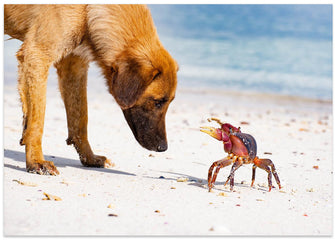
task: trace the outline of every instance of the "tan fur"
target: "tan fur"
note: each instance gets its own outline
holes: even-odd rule
[[[46,88],[48,72],[51,65],[56,67],[59,80],[59,86],[66,110],[68,129],[67,144],[73,144],[79,154],[82,164],[86,166],[102,167],[111,163],[105,157],[94,155],[87,139],[87,98],[86,93],[88,65],[90,61],[96,61],[101,68],[105,76],[108,89],[122,109],[129,125],[140,144],[150,150],[163,151],[167,148],[165,128],[165,115],[169,104],[174,98],[177,82],[176,73],[178,69],[177,64],[165,49],[160,42],[148,8],[142,5],[5,5],[4,20],[5,33],[24,42],[17,54],[18,66],[18,89],[22,103],[23,117],[23,133],[20,143],[26,147],[26,161],[27,171],[43,174],[59,174],[53,163],[44,160],[41,144],[43,131],[46,102]]]

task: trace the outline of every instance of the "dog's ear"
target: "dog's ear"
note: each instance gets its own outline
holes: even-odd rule
[[[108,79],[108,85],[110,93],[112,94],[122,109],[126,109],[132,107],[137,101],[143,93],[148,85],[152,82],[153,79],[150,73],[148,75],[143,66],[142,66],[134,59],[129,59],[126,63],[121,65],[117,67],[116,66],[112,67],[111,71],[111,75]]]

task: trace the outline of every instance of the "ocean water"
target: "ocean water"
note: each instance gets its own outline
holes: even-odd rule
[[[180,66],[180,70],[178,74],[179,84],[183,86],[211,87],[239,91],[239,90],[300,96],[328,100],[332,98],[332,5],[149,5],[161,40],[168,50],[178,62]]]
[[[149,5],[158,33],[163,44],[171,54],[178,62],[180,69],[178,73],[178,84],[182,87],[201,87],[240,91],[248,91],[300,96],[325,100],[331,100],[332,94],[332,5],[326,5],[167,5],[158,5]],[[15,54],[20,45],[19,41],[12,40],[4,42],[4,83],[8,84],[16,81],[17,64]],[[89,72],[90,76],[100,76],[100,71],[93,65]],[[53,69],[49,81],[56,81],[55,71]]]

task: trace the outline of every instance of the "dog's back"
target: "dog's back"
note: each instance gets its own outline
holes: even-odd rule
[[[16,5],[6,4],[4,7],[4,32],[14,38],[18,39],[22,41],[24,40],[24,37],[31,24],[31,21],[37,16],[39,7],[35,5],[34,7],[29,7],[29,5]]]
[[[39,31],[38,27],[44,25],[50,27],[48,31],[56,31],[55,26],[50,25],[55,22],[58,23],[69,21],[72,23],[66,25],[69,26],[74,25],[73,22],[80,22],[84,21],[83,16],[85,16],[85,9],[86,5],[43,5],[33,4],[29,5],[23,4],[15,5],[17,4],[6,4],[4,7],[4,32],[14,38],[23,41],[25,40],[25,37],[28,31],[32,32],[32,30]],[[37,22],[40,24],[33,24]]]

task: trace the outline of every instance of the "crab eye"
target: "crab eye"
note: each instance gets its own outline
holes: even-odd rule
[[[232,128],[230,126],[229,129],[230,134],[232,134],[234,132]]]

